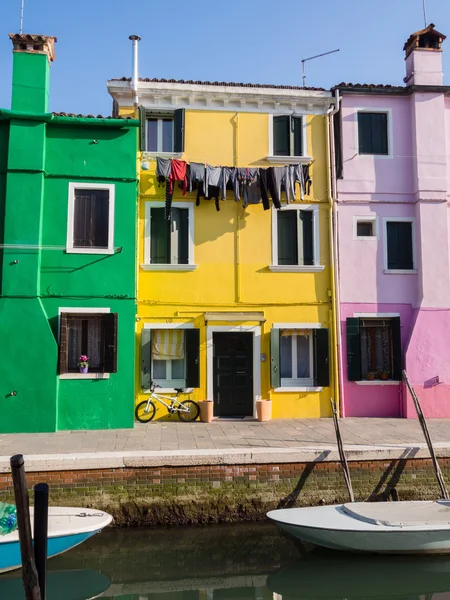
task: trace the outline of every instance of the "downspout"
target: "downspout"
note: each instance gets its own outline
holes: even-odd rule
[[[138,90],[138,43],[141,38],[137,35],[132,35],[128,37],[132,42],[132,51],[133,49],[132,57],[132,77],[131,84],[133,103],[134,108],[137,109],[139,105]]]
[[[331,277],[331,320],[333,335],[333,387],[338,414],[341,414],[340,406],[343,399],[342,372],[339,368],[339,361],[341,345],[339,288],[338,273],[337,228],[336,221],[337,216],[335,203],[336,189],[336,177],[334,163],[335,148],[334,143],[334,135],[333,118],[339,109],[340,99],[338,89],[335,92],[335,104],[326,111],[327,121],[327,157],[329,214],[329,231],[330,253]]]
[[[241,304],[241,292],[240,269],[240,222],[241,218],[239,214],[239,203],[236,203],[236,300],[237,304]],[[238,164],[239,146],[239,114],[240,113],[236,112],[235,117],[235,138],[236,142],[235,161],[236,168]]]

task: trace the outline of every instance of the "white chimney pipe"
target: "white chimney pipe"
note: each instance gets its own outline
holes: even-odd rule
[[[128,37],[132,42],[133,46],[132,67],[132,79],[131,84],[133,100],[133,104],[136,109],[139,105],[138,92],[138,43],[141,38],[137,35],[132,35]]]

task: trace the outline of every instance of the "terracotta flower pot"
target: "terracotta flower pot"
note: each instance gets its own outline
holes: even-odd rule
[[[389,373],[385,372],[381,372],[380,375],[380,379],[385,381],[389,379]]]
[[[368,375],[367,373],[367,380],[370,380],[371,381],[375,379],[375,375],[373,373],[369,373]]]
[[[272,416],[272,401],[270,400],[260,399],[262,400],[257,400],[256,404],[257,414],[257,419],[262,422],[271,420]]]
[[[209,423],[213,420],[213,414],[214,404],[212,400],[205,400],[203,401],[199,401],[198,403],[200,407],[200,419],[202,422]]]

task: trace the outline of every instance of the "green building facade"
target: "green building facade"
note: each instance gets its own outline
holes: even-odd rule
[[[46,432],[68,429],[97,429],[133,427],[135,350],[137,181],[136,154],[139,124],[137,120],[48,113],[50,63],[54,60],[55,37],[11,35],[14,53],[11,110],[0,110],[0,432]],[[79,355],[89,355],[88,373],[80,372]]]

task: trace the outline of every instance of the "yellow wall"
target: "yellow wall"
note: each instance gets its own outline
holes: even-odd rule
[[[271,263],[271,211],[264,211],[262,204],[243,207],[241,203],[235,203],[232,192],[227,192],[227,200],[220,202],[220,212],[216,211],[214,202],[202,199],[199,207],[194,206],[194,261],[199,267],[193,272],[145,271],[139,268],[138,287],[137,354],[140,357],[140,334],[144,323],[192,322],[201,329],[201,361],[200,368],[201,386],[192,397],[197,400],[206,399],[206,335],[204,311],[263,311],[266,321],[261,325],[262,339],[261,351],[268,359],[261,363],[261,397],[273,399],[273,418],[330,416],[331,388],[324,388],[322,392],[274,393],[270,387],[270,330],[274,322],[320,323],[330,329],[330,346],[333,342],[329,294],[331,282],[326,166],[326,121],[324,116],[307,116],[308,154],[314,158],[311,173],[313,184],[310,196],[305,197],[304,203],[319,203],[320,241],[320,262],[326,268],[320,273],[272,273],[268,267]],[[186,116],[184,160],[231,166],[271,166],[266,161],[269,142],[269,118],[267,114],[186,110]],[[145,159],[149,170],[141,170],[141,194],[139,212],[139,264],[144,263],[144,239],[145,205],[147,201],[165,201],[165,189],[155,182],[156,161]],[[183,197],[180,189],[175,186],[174,201],[195,203],[195,192]],[[145,398],[140,392],[140,360],[136,374],[137,402]],[[157,414],[157,418],[165,413],[165,409]]]

